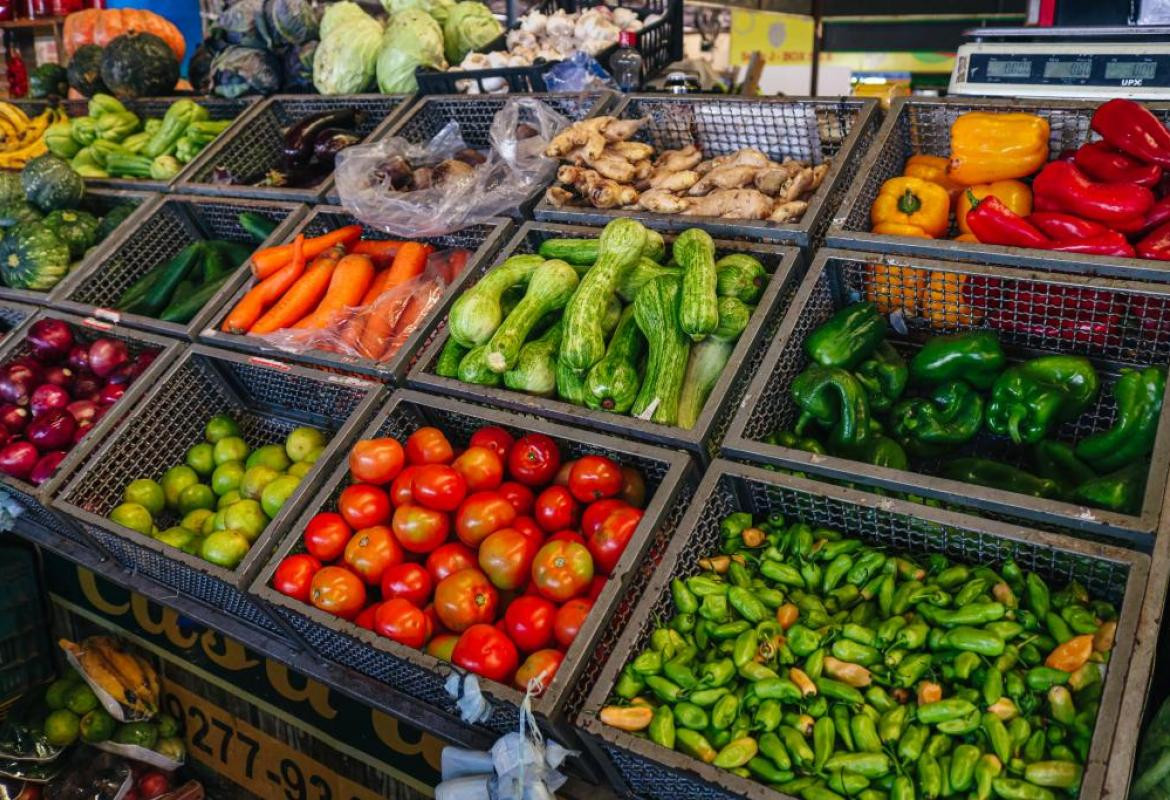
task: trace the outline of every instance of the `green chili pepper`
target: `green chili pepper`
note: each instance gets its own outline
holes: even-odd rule
[[[678,612],[684,614],[694,614],[698,609],[699,605],[696,597],[682,580],[678,578],[674,578],[671,582],[671,589],[673,601]]]
[[[668,703],[675,703],[682,699],[686,694],[680,686],[660,676],[652,675],[645,678],[647,687],[661,700]]]
[[[903,660],[897,667],[894,672],[895,683],[902,688],[911,688],[922,678],[931,667],[933,660],[929,654],[914,654]]]
[[[759,565],[760,574],[770,580],[783,585],[803,588],[806,584],[799,570],[789,564],[765,559]]]
[[[1065,686],[1057,685],[1050,688],[1047,694],[1052,717],[1064,725],[1071,725],[1075,722],[1076,712],[1071,693]]]
[[[1049,754],[1053,760],[1064,761],[1069,761],[1076,763],[1078,757],[1074,751],[1068,746],[1062,744],[1052,745],[1049,749]],[[1038,763],[1045,763],[1043,762],[1035,762]]]
[[[905,775],[902,775],[895,778],[889,791],[889,800],[916,800],[916,796],[914,783],[911,778]]]
[[[1000,620],[1000,621],[989,623],[983,626],[984,630],[994,634],[1005,642],[1009,641],[1020,635],[1024,630],[1024,626],[1018,622],[1009,620]]]
[[[764,699],[755,710],[753,716],[753,727],[757,730],[768,732],[774,731],[780,724],[782,712],[782,707],[776,699]]]
[[[1067,761],[1043,761],[1028,764],[1025,770],[1025,779],[1030,783],[1040,786],[1068,789],[1074,789],[1079,786],[1083,771],[1080,765]]]
[[[720,595],[725,594],[728,590],[728,584],[713,577],[702,575],[688,577],[685,581],[686,588],[698,597],[705,597],[711,595]]]
[[[771,731],[761,735],[758,740],[760,752],[774,763],[779,769],[787,771],[792,769],[792,762],[786,749],[777,735]]]
[[[633,670],[640,675],[644,676],[656,675],[662,671],[662,654],[654,650],[645,650],[638,655],[631,663]]]
[[[799,571],[806,586],[814,588],[821,584],[822,580],[822,572],[821,568],[817,563],[810,561],[806,561],[800,565]]]
[[[1111,511],[1128,514],[1140,512],[1150,465],[1144,460],[1130,464],[1115,471],[1083,483],[1075,488],[1072,499],[1083,504]]]
[[[1093,614],[1081,605],[1072,604],[1064,607],[1059,614],[1068,623],[1069,627],[1076,635],[1094,634],[1098,628],[1099,624]]]
[[[877,732],[874,720],[863,714],[855,714],[850,721],[850,732],[856,748],[860,752],[882,752],[881,740]]]
[[[645,682],[638,674],[634,672],[631,666],[627,665],[622,670],[614,688],[614,693],[620,697],[629,700],[637,696],[645,687]]]
[[[791,758],[798,767],[809,765],[814,761],[815,755],[801,734],[795,729],[788,725],[781,725],[778,731],[786,750]]]
[[[685,754],[698,759],[709,764],[715,760],[717,753],[713,746],[702,734],[697,731],[683,728],[676,731],[676,740],[679,750]]]
[[[654,742],[669,749],[673,749],[675,745],[676,735],[674,721],[674,715],[670,707],[665,705],[659,707],[655,710],[648,729],[649,738]]]
[[[730,604],[744,619],[753,624],[758,623],[769,615],[765,606],[750,590],[741,586],[734,586],[729,590],[727,598]]]
[[[882,659],[881,653],[874,648],[846,639],[837,639],[831,646],[832,655],[843,661],[869,666],[879,663]]]
[[[1026,673],[1025,680],[1028,687],[1031,691],[1044,692],[1055,686],[1067,683],[1069,679],[1069,673],[1056,669],[1042,666],[1032,668]]]
[[[756,597],[767,607],[774,610],[778,608],[784,604],[785,600],[784,594],[778,590],[764,586],[757,586],[752,590]]]
[[[911,723],[906,728],[898,742],[898,757],[901,762],[908,764],[917,761],[921,755],[930,733],[929,729],[921,725]]]
[[[936,727],[942,733],[952,736],[964,736],[974,732],[980,728],[981,716],[977,708],[964,717],[939,723]]]
[[[830,715],[833,719],[835,731],[848,751],[854,751],[856,748],[850,730],[849,722],[851,717],[847,706],[839,704],[834,704],[830,710]]]
[[[991,631],[965,626],[951,628],[943,637],[943,646],[964,651],[972,652],[989,657],[994,657],[1003,653],[1005,645],[1004,640]]]
[[[1047,742],[1045,734],[1042,730],[1032,731],[1030,736],[1023,746],[1021,754],[1023,758],[1026,762],[1033,762],[1043,760]]]
[[[954,627],[965,626],[981,625],[1001,619],[1006,615],[1008,609],[1002,603],[996,602],[989,603],[973,603],[953,609],[942,609],[933,605],[923,604],[918,607],[919,612],[926,618],[935,624],[950,628]]]
[[[736,675],[736,668],[731,659],[724,658],[717,661],[706,663],[700,669],[700,686],[704,688],[722,687]]]
[[[924,724],[932,725],[965,717],[977,709],[971,702],[965,700],[952,698],[937,701],[919,706],[917,710],[917,719]]]
[[[733,639],[743,632],[751,629],[751,624],[743,619],[730,622],[726,622],[708,627],[708,633],[710,637],[719,640]]]
[[[698,611],[698,615],[703,618],[712,622],[719,623],[727,618],[729,605],[727,594],[712,594],[703,597]]]
[[[818,648],[806,657],[803,670],[810,678],[814,679],[820,677],[823,673],[823,667],[826,654],[824,648]]]
[[[1166,384],[1165,368],[1147,367],[1140,370],[1123,368],[1120,376],[1112,388],[1117,408],[1115,423],[1110,429],[1096,433],[1080,440],[1076,446],[1076,454],[1100,472],[1108,472],[1125,466],[1146,456],[1152,449],[1162,407],[1162,400]]]
[[[894,616],[884,620],[878,627],[874,634],[874,644],[881,647],[886,647],[893,644],[898,633],[901,629],[907,626],[905,618],[901,616]]]
[[[753,660],[756,655],[758,648],[757,633],[753,630],[747,630],[742,633],[735,639],[732,654],[732,660],[737,668]]]
[[[835,700],[855,705],[860,705],[864,703],[864,699],[861,693],[855,688],[844,683],[822,676],[813,680],[818,692],[831,700]]]
[[[725,539],[740,537],[744,530],[753,526],[753,517],[750,513],[744,512],[733,512],[722,519],[720,523],[721,536]]]
[[[905,726],[908,713],[907,707],[900,705],[883,713],[878,724],[879,737],[883,743],[889,744],[898,741],[901,737]]]
[[[933,800],[941,795],[942,789],[942,780],[941,769],[936,759],[928,753],[924,752],[917,761],[918,786],[923,798],[927,800]]]
[[[842,554],[834,558],[825,569],[822,579],[822,591],[827,594],[833,591],[845,577],[853,565],[853,560],[851,556],[847,554]]]
[[[824,716],[817,720],[813,728],[813,743],[814,756],[813,769],[819,772],[834,749],[836,737],[835,726],[831,718]]]
[[[859,774],[837,770],[830,773],[828,779],[828,787],[832,790],[850,797],[857,796],[870,785],[870,781],[865,777]],[[863,800],[859,795],[858,800]]]
[[[705,730],[710,724],[709,714],[703,709],[692,703],[684,701],[674,705],[673,710],[674,719],[678,726],[694,730]]]
[[[926,642],[930,630],[929,626],[921,622],[914,622],[899,630],[894,639],[894,646],[911,650],[920,649]]]
[[[682,613],[674,615],[670,623],[671,628],[683,634],[690,633],[695,630],[696,622],[696,616],[692,613]]]
[[[873,685],[867,688],[864,698],[867,703],[880,713],[884,713],[896,707],[898,705],[881,686]]]
[[[994,752],[1003,763],[1009,761],[1013,752],[1013,745],[1011,736],[1007,728],[1001,720],[994,714],[987,712],[982,716],[982,727]]]
[[[937,759],[949,753],[952,747],[952,742],[949,736],[941,734],[935,734],[930,737],[925,748],[925,753]]]
[[[770,760],[760,756],[755,756],[747,764],[747,768],[752,775],[763,782],[771,784],[778,784],[792,780],[795,776],[793,772],[781,770],[774,765]]]
[[[650,638],[650,649],[658,654],[661,660],[672,657],[674,653],[674,642],[671,636],[669,629],[659,627],[654,630]]]
[[[980,659],[974,652],[968,651],[963,651],[956,656],[953,664],[955,671],[956,678],[963,681],[967,681],[973,670],[981,664]]]
[[[758,753],[758,746],[756,740],[750,737],[735,738],[718,752],[712,763],[718,767],[729,769],[745,766]]]
[[[825,785],[817,784],[813,784],[801,790],[800,795],[803,800],[846,800],[841,795],[831,790]]]
[[[977,458],[957,458],[943,463],[941,472],[942,476],[950,479],[992,488],[1015,492],[1042,498],[1058,498],[1065,492],[1063,486],[1055,480],[1034,475],[1019,468],[993,460]]]
[[[880,612],[885,616],[889,616],[893,605],[895,594],[895,581],[892,575],[887,574],[882,579],[877,588],[877,599]]]
[[[720,698],[713,706],[710,713],[711,727],[717,730],[721,730],[729,728],[735,720],[739,712],[740,703],[738,697],[733,694],[727,694]]]
[[[825,761],[825,768],[831,772],[838,770],[872,779],[880,778],[889,773],[892,767],[889,756],[880,752],[834,753]]]
[[[742,677],[749,681],[756,682],[778,678],[777,673],[770,668],[758,662],[750,661],[738,667],[738,674]]]
[[[752,690],[756,697],[763,699],[771,699],[778,700],[784,703],[798,703],[803,700],[803,696],[799,688],[790,679],[778,677],[771,677],[755,682],[752,686]]]
[[[1073,637],[1072,631],[1064,620],[1058,613],[1049,612],[1045,617],[1045,625],[1052,636],[1058,643],[1062,644]]]
[[[867,583],[870,579],[879,574],[881,567],[885,564],[887,557],[879,551],[869,551],[855,560],[855,562],[846,575],[846,581],[850,584],[859,587]]]
[[[1029,740],[1031,733],[1031,726],[1027,719],[1021,716],[1016,716],[1007,725],[1009,734],[1011,737],[1013,751],[1023,746]],[[1009,759],[1004,759],[1005,763]]]
[[[729,693],[727,687],[721,687],[701,689],[690,693],[688,700],[693,704],[705,708],[713,706],[720,698]]]
[[[976,790],[975,795],[976,800],[990,800],[993,793],[993,781],[1002,771],[1002,764],[1000,759],[990,754],[984,754],[976,764],[975,771]]]
[[[789,628],[787,634],[787,642],[793,653],[798,656],[807,656],[820,647],[822,639],[820,634],[798,623]]]
[[[1055,795],[1047,789],[1019,779],[997,777],[991,782],[996,795],[1004,800],[1055,800]]]
[[[965,584],[954,597],[954,602],[955,606],[960,607],[977,601],[981,596],[985,594],[989,584],[986,578],[978,577],[974,577]]]
[[[699,684],[699,680],[688,663],[689,659],[681,659],[677,657],[663,664],[663,675],[687,691],[695,689]]]
[[[819,718],[824,716],[828,713],[829,707],[827,699],[823,696],[818,695],[812,698],[806,706],[805,713],[814,718]]]

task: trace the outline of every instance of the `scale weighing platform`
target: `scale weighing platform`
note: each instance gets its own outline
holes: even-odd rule
[[[965,36],[972,40],[959,46],[949,88],[950,95],[1067,98],[1101,98],[1170,99],[1170,27],[1121,28],[983,28],[969,30]]]

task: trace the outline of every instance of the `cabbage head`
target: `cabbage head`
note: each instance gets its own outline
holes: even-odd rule
[[[350,23],[366,19],[373,19],[356,3],[346,0],[328,4],[319,24],[319,38],[324,39],[336,28],[343,27]]]
[[[486,5],[476,0],[464,0],[451,7],[443,27],[446,57],[451,64],[459,64],[467,53],[486,46],[502,33],[502,27]]]
[[[381,24],[363,13],[363,19],[356,18],[333,30],[321,40],[314,55],[313,74],[313,84],[319,93],[329,95],[362,93],[368,89],[375,77],[375,69],[383,32]]]
[[[266,46],[258,21],[263,18],[264,0],[236,0],[221,13],[216,21],[215,28],[222,32],[222,36],[228,44],[257,48]]]
[[[409,8],[392,15],[382,39],[381,47],[376,66],[376,73],[379,90],[383,93],[413,93],[418,89],[414,72],[417,67],[445,70],[446,66],[443,56],[443,35],[438,23],[424,11],[418,8]]]
[[[283,44],[298,45],[317,37],[318,22],[316,13],[308,0],[265,0],[264,15],[273,46],[278,46]]]
[[[293,45],[286,48],[282,56],[284,72],[284,80],[283,91],[294,93],[310,93],[314,91],[313,84],[313,63],[318,42],[314,40],[298,45]]]
[[[382,6],[391,17],[400,12],[412,8],[417,8],[429,14],[441,27],[446,21],[450,8],[454,6],[456,0],[381,0]]]
[[[213,93],[224,98],[234,98],[247,94],[269,95],[280,90],[282,82],[282,71],[279,58],[270,50],[233,45],[225,49],[214,57],[210,65],[210,77]]]

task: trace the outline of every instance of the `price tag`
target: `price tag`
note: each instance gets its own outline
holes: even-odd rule
[[[253,365],[285,372],[292,370],[292,365],[276,360],[256,356],[252,356],[247,359]]]
[[[99,307],[94,309],[94,316],[99,319],[105,320],[116,325],[120,323],[120,313],[112,309]]]
[[[104,322],[98,319],[91,317],[87,317],[81,322],[88,327],[105,332],[112,330],[114,326],[108,322]]]

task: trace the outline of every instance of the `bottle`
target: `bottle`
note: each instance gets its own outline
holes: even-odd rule
[[[620,90],[624,92],[637,91],[641,86],[642,80],[643,60],[642,56],[636,48],[637,38],[636,31],[620,31],[618,41],[619,49],[612,54],[609,62],[612,75]]]

